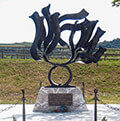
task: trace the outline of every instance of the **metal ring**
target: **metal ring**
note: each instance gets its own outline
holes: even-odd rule
[[[52,87],[68,87],[70,82],[71,82],[72,78],[72,73],[69,67],[67,66],[59,66],[61,67],[66,68],[68,70],[69,74],[69,78],[67,82],[63,84],[58,84],[54,82],[51,78],[51,74],[54,69],[58,67],[58,66],[53,66],[50,70],[48,74],[48,79]]]

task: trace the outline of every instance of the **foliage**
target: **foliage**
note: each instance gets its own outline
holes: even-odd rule
[[[104,41],[99,43],[97,47],[100,46],[107,48],[120,48],[120,38],[116,38],[118,39],[115,39],[111,41]]]
[[[4,46],[22,46],[29,47],[27,46],[31,47],[32,43],[30,42],[22,42],[20,43],[16,42],[14,43],[8,44],[10,43],[4,44],[0,44],[1,47],[1,45]]]
[[[13,115],[13,121],[17,121],[15,117]]]
[[[27,46],[31,46],[33,44],[31,42],[27,42],[17,43],[17,42],[13,44],[15,45],[22,45],[26,47]]]
[[[106,117],[102,117],[104,118],[100,121],[107,121]]]
[[[119,7],[120,5],[120,0],[113,0],[112,5],[113,3],[113,6]]]
[[[97,46],[97,48],[100,46],[107,48],[120,48],[120,38],[116,38],[116,39],[111,40],[113,41],[108,41],[106,40],[102,42],[100,42]],[[19,43],[15,42],[17,43],[7,44],[0,44],[0,46],[8,46],[6,45],[13,46],[20,46],[31,47],[32,43],[30,42],[23,42]],[[59,45],[58,44],[58,46],[59,46]]]

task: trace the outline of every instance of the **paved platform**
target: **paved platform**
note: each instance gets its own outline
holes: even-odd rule
[[[90,111],[82,112],[78,111],[69,113],[37,113],[33,112],[34,104],[26,104],[26,121],[94,121],[94,105],[92,104],[87,104],[88,110]],[[120,121],[120,111],[116,111],[112,110],[101,104],[98,104],[98,113],[97,117],[98,121],[101,121],[102,118],[106,116],[106,119],[109,121]],[[9,111],[5,111],[1,113],[0,114],[0,121],[13,121],[13,115],[17,120],[18,121],[22,121],[22,106],[23,105],[19,104],[14,107],[8,110]],[[0,110],[10,106],[12,105],[4,104],[6,105],[0,105]],[[115,107],[120,108],[120,104],[112,104],[109,106],[111,106]]]

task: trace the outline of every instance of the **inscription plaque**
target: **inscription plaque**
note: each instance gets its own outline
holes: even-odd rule
[[[72,93],[66,94],[61,93],[59,94],[55,94],[52,93],[48,94],[48,105],[51,106],[61,106],[62,105],[69,106],[73,105],[73,94]]]

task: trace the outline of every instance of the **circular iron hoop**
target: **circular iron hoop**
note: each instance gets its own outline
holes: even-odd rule
[[[60,66],[60,67],[66,68],[69,73],[69,78],[67,82],[63,84],[58,84],[54,82],[51,78],[52,71],[56,68],[59,67],[59,66],[56,66],[57,65],[53,66],[50,70],[48,74],[48,79],[52,87],[65,87],[69,86],[70,81],[71,83],[72,77],[72,73],[69,67],[67,66]]]

